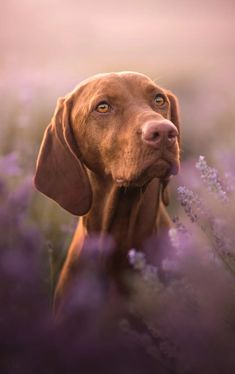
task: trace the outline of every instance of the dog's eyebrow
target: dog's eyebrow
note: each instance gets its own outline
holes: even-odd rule
[[[90,106],[90,108],[92,108],[98,104],[99,104],[99,102],[105,101],[113,103],[120,101],[121,98],[117,95],[115,94],[111,94],[107,92],[108,93],[103,92],[105,93],[95,95],[91,101]]]
[[[151,94],[159,92],[159,93],[163,93],[164,92],[159,86],[151,84],[149,84],[143,89],[145,90],[147,94]]]

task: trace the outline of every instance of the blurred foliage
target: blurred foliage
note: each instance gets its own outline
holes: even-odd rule
[[[234,352],[235,327],[234,314],[235,304],[234,261],[234,172],[227,170],[222,176],[216,169],[209,166],[203,156],[198,159],[197,170],[189,163],[183,165],[184,179],[180,181],[189,187],[178,187],[178,196],[182,206],[191,221],[191,226],[181,212],[175,219],[176,228],[170,230],[171,247],[168,241],[158,242],[158,249],[164,251],[165,255],[161,268],[157,264],[156,238],[151,238],[144,253],[132,249],[129,253],[129,260],[134,269],[127,279],[133,291],[129,300],[110,300],[109,280],[104,271],[104,256],[96,256],[99,240],[95,237],[88,238],[85,244],[85,265],[80,271],[66,300],[65,316],[60,320],[53,320],[50,305],[55,272],[54,243],[58,243],[58,251],[62,250],[71,234],[73,222],[68,220],[52,202],[43,203],[43,196],[38,198],[32,188],[32,176],[22,168],[15,151],[0,158],[0,225],[1,237],[0,248],[1,314],[0,325],[1,329],[0,346],[1,355],[0,370],[3,374],[52,372],[89,373],[96,371],[120,373],[133,372],[139,374],[145,373],[176,374],[198,374],[204,372],[208,374],[232,373],[235,367]],[[103,253],[109,253],[110,241],[103,240]],[[233,165],[234,157],[233,152],[226,165]]]

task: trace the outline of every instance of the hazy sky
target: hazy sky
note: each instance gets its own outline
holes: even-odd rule
[[[161,74],[165,69],[171,72],[178,71],[189,71],[193,69],[200,69],[229,68],[234,62],[234,2],[225,0],[217,1],[153,0],[134,1],[122,0],[117,1],[93,0],[1,0],[0,37],[1,48],[0,65],[0,70],[6,74],[10,71],[20,74],[26,71],[46,71],[52,73],[71,74],[79,71],[82,77],[96,72],[125,69],[138,70],[148,72],[157,71]]]

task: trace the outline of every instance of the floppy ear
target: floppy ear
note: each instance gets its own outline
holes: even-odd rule
[[[169,184],[169,179],[163,179],[161,182],[161,187],[162,185],[161,192],[161,197],[163,202],[166,207],[167,205],[168,207],[170,198],[169,195],[169,189],[168,182]]]
[[[174,94],[170,91],[167,90],[166,93],[170,102],[170,119],[172,122],[177,128],[179,133],[178,138],[178,142],[180,147],[180,122],[179,107],[178,100]],[[162,182],[162,186],[161,197],[163,202],[165,206],[169,205],[170,196],[169,190],[169,186],[168,186],[170,179],[168,178],[169,179],[164,179]]]
[[[37,161],[35,178],[34,179],[36,188],[41,192],[54,200],[65,209],[75,215],[83,215],[87,213],[90,208],[92,201],[92,195],[90,183],[85,169],[79,158],[79,149],[74,139],[73,132],[70,121],[70,114],[72,103],[72,97],[64,98],[58,100],[56,109],[52,119],[44,134]]]
[[[179,132],[178,142],[179,140],[180,142],[180,120],[179,107],[178,100],[174,94],[170,91],[167,90],[166,93],[170,102],[170,119],[177,128]]]

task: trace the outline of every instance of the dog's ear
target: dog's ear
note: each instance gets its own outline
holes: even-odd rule
[[[179,140],[180,142],[180,117],[178,100],[176,96],[170,91],[167,90],[166,93],[168,98],[170,102],[170,119],[177,128],[179,132],[178,142]]]
[[[180,147],[180,117],[178,100],[177,98],[171,91],[167,90],[166,93],[170,103],[170,119],[172,122],[177,128],[179,133],[178,138],[178,143]],[[169,183],[170,179],[168,178],[169,179],[164,179],[162,182],[162,186],[161,197],[164,204],[165,206],[169,205],[170,198],[169,187]]]
[[[72,97],[58,99],[56,110],[53,117],[44,134],[37,161],[35,178],[34,179],[36,188],[41,192],[54,200],[65,209],[75,215],[84,215],[89,211],[92,201],[92,195],[90,183],[85,169],[79,158],[79,150],[74,138],[70,120],[70,116],[72,105]]]
[[[165,206],[168,206],[169,204],[170,197],[169,194],[169,188],[168,183],[169,185],[169,179],[164,179],[163,181],[162,179],[161,186],[162,186],[161,191],[161,198]]]

